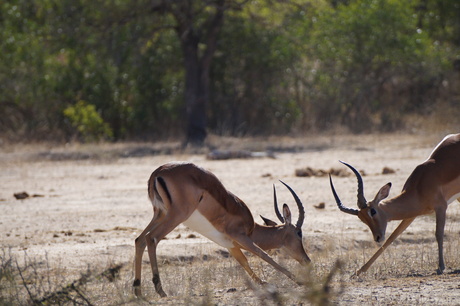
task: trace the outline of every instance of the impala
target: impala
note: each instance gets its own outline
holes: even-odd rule
[[[135,241],[135,277],[133,285],[135,294],[140,295],[142,257],[146,246],[148,251],[153,277],[153,282],[157,293],[162,297],[166,296],[161,284],[157,263],[156,252],[158,243],[169,233],[181,223],[223,247],[227,248],[232,256],[238,261],[255,282],[264,283],[251,269],[246,258],[241,249],[246,250],[261,258],[291,279],[295,281],[294,275],[274,261],[265,251],[273,249],[283,249],[289,255],[304,265],[311,262],[302,244],[302,232],[301,227],[304,220],[304,208],[299,198],[289,186],[282,182],[289,189],[297,204],[299,211],[299,218],[295,225],[291,223],[291,212],[287,205],[283,204],[283,216],[278,210],[275,187],[274,188],[274,203],[276,215],[282,223],[278,225],[273,221],[263,218],[267,225],[260,225],[254,222],[253,216],[244,202],[226,189],[214,174],[191,163],[172,162],[159,167],[152,174],[148,182],[148,194],[153,206],[154,216],[148,225]]]
[[[384,241],[388,221],[395,220],[403,220],[381,247],[364,266],[356,272],[357,275],[366,271],[383,252],[412,222],[417,216],[434,213],[436,217],[436,230],[435,234],[438,246],[438,266],[437,273],[442,274],[445,268],[443,253],[443,240],[446,217],[446,211],[449,204],[460,196],[460,134],[453,134],[445,137],[434,149],[427,160],[415,168],[405,183],[401,193],[395,197],[385,200],[389,194],[391,183],[384,185],[378,192],[372,201],[368,202],[364,197],[362,177],[356,169],[347,163],[341,162],[352,170],[358,179],[358,209],[349,208],[343,205],[335,190],[330,175],[330,185],[337,204],[340,210],[346,213],[355,215],[370,228],[376,242]]]

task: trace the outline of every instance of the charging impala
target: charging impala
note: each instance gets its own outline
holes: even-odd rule
[[[301,229],[304,219],[304,208],[299,198],[289,186],[282,182],[289,189],[297,204],[300,217],[295,225],[291,223],[291,212],[287,205],[283,204],[283,216],[278,210],[275,187],[274,188],[274,203],[276,215],[282,223],[278,225],[274,221],[264,218],[266,225],[260,225],[254,222],[253,216],[244,202],[226,189],[215,175],[210,172],[191,163],[174,162],[161,166],[153,172],[148,182],[148,194],[153,206],[154,216],[148,225],[135,241],[135,277],[133,285],[135,294],[140,295],[142,259],[144,251],[147,246],[153,277],[153,282],[157,293],[162,297],[166,296],[161,284],[157,263],[156,250],[158,243],[169,233],[181,223],[229,250],[230,254],[238,261],[255,282],[264,283],[251,269],[246,258],[241,249],[247,250],[261,258],[291,279],[295,281],[294,275],[274,261],[265,251],[273,249],[281,249],[303,265],[308,264],[310,260],[303,246]]]
[[[395,220],[403,220],[383,245],[363,267],[357,271],[357,275],[366,271],[383,252],[412,222],[417,216],[434,213],[436,217],[436,230],[435,234],[438,246],[438,274],[442,274],[445,268],[443,256],[443,241],[446,218],[446,211],[449,204],[460,196],[460,134],[453,134],[445,137],[434,149],[427,160],[416,167],[408,178],[400,194],[387,200],[391,186],[391,183],[384,185],[378,192],[373,200],[369,202],[364,197],[362,177],[356,169],[347,163],[342,162],[354,172],[358,181],[358,209],[349,208],[343,205],[335,190],[330,176],[330,185],[337,204],[340,210],[346,213],[355,215],[370,228],[376,242],[384,241],[388,221]]]

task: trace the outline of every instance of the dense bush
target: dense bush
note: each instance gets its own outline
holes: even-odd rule
[[[78,134],[83,142],[99,139],[153,139],[178,136],[183,137],[190,106],[187,102],[184,38],[178,35],[181,16],[176,13],[187,10],[192,15],[188,25],[191,32],[196,30],[198,64],[210,48],[206,39],[214,29],[219,31],[209,70],[209,94],[205,93],[207,128],[211,133],[233,135],[251,135],[327,129],[339,125],[344,126],[355,132],[374,130],[393,130],[403,128],[408,114],[429,112],[442,106],[458,106],[458,73],[452,63],[460,61],[460,4],[457,0],[436,1],[432,0],[406,1],[384,0],[318,1],[299,0],[279,1],[257,1],[217,0],[198,4],[185,1],[166,2],[136,1],[132,2],[49,0],[43,1],[14,0],[0,3],[0,129],[4,138],[70,139]],[[212,28],[212,11],[218,6],[226,9],[223,26]],[[83,124],[69,113],[73,109],[86,109],[90,123]],[[85,108],[78,101],[86,101]]]

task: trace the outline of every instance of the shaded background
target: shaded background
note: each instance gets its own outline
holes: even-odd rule
[[[244,136],[299,134],[338,129],[354,133],[410,130],[437,123],[457,122],[460,112],[460,6],[459,0],[416,0],[412,1],[380,0],[262,0],[258,1],[232,0],[189,1],[185,0],[94,1],[82,0],[11,0],[0,5],[0,138],[9,141],[51,140],[55,141],[146,140],[183,139],[184,144],[203,145],[207,135]]]

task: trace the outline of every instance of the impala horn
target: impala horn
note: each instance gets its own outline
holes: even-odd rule
[[[330,184],[335,200],[339,209],[343,212],[354,215],[358,215],[359,210],[351,208],[345,207],[341,202],[341,201],[336,192],[334,186],[332,182],[331,174],[329,174]]]
[[[351,169],[356,176],[357,177],[358,185],[358,192],[357,197],[358,199],[357,204],[360,209],[367,207],[367,202],[364,196],[363,187],[363,182],[362,178],[360,174],[355,168],[345,162],[339,161]],[[331,175],[329,173],[330,183],[331,189],[338,207],[340,210],[346,213],[354,215],[358,215],[359,210],[350,208],[343,205],[339,197],[336,192],[333,184]]]
[[[280,212],[279,212],[277,200],[276,189],[275,185],[273,185],[274,201],[274,208],[276,215],[280,221],[280,222],[284,223],[284,219]]]
[[[358,201],[357,199],[357,204],[360,209],[366,208],[367,206],[367,201],[364,196],[363,187],[363,182],[361,174],[352,166],[342,161],[340,161],[341,163],[345,165],[352,170],[356,177],[357,177],[358,185],[357,195]]]
[[[299,213],[298,222],[297,220],[296,227],[300,229],[304,221],[305,215],[304,207],[299,198],[293,190],[292,188],[282,181],[280,180],[281,183],[286,186],[291,193],[294,198],[296,203],[298,207]],[[277,215],[279,213],[278,211]]]

